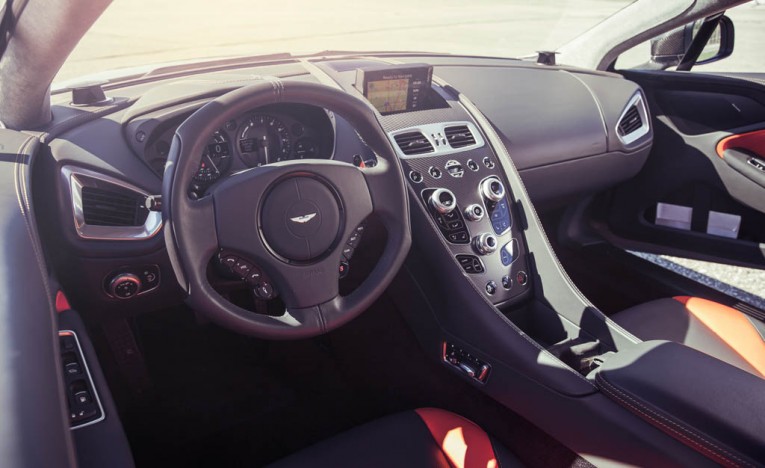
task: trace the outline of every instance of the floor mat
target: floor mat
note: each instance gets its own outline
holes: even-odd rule
[[[338,433],[387,414],[427,406],[444,408],[473,419],[517,454],[529,466],[570,466],[582,460],[526,420],[498,404],[452,374],[441,365],[426,359],[411,332],[390,301],[384,298],[351,323],[324,337],[293,342],[267,342],[232,333],[210,324],[200,325],[190,310],[182,309],[144,316],[137,320],[136,327],[154,387],[147,397],[117,401],[138,467],[173,466],[261,466]]]

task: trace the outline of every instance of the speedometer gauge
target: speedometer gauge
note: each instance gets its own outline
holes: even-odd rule
[[[251,167],[289,159],[291,148],[289,132],[286,126],[278,119],[272,116],[261,114],[255,114],[246,120],[238,133],[239,150],[245,163]]]
[[[201,183],[208,184],[218,179],[224,173],[228,170],[231,162],[231,153],[228,138],[222,130],[218,130],[213,135],[203,153],[197,173],[194,177],[194,180]]]

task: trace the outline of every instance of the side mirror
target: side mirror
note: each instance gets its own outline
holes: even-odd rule
[[[688,70],[694,65],[706,64],[721,60],[731,55],[733,51],[734,41],[734,29],[733,22],[725,15],[711,19],[699,20],[668,32],[651,40],[651,68],[663,70],[683,63]],[[713,30],[709,31],[710,25],[706,23],[711,21],[716,22]]]
[[[703,20],[700,20],[672,30],[651,40],[650,44],[651,50],[651,60],[652,68],[665,69],[678,65],[693,42],[694,32],[698,30]]]

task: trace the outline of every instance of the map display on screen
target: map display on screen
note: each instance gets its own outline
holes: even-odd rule
[[[405,78],[403,79],[394,79],[371,81],[367,83],[367,90],[366,97],[377,110],[382,113],[398,112],[407,110],[407,101],[408,97],[410,80]]]

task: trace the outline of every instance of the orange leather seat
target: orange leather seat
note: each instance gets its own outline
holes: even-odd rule
[[[694,297],[676,297],[648,302],[615,314],[612,319],[642,340],[666,340],[681,343],[717,358],[760,377],[765,377],[765,324],[733,308],[705,299]]]

